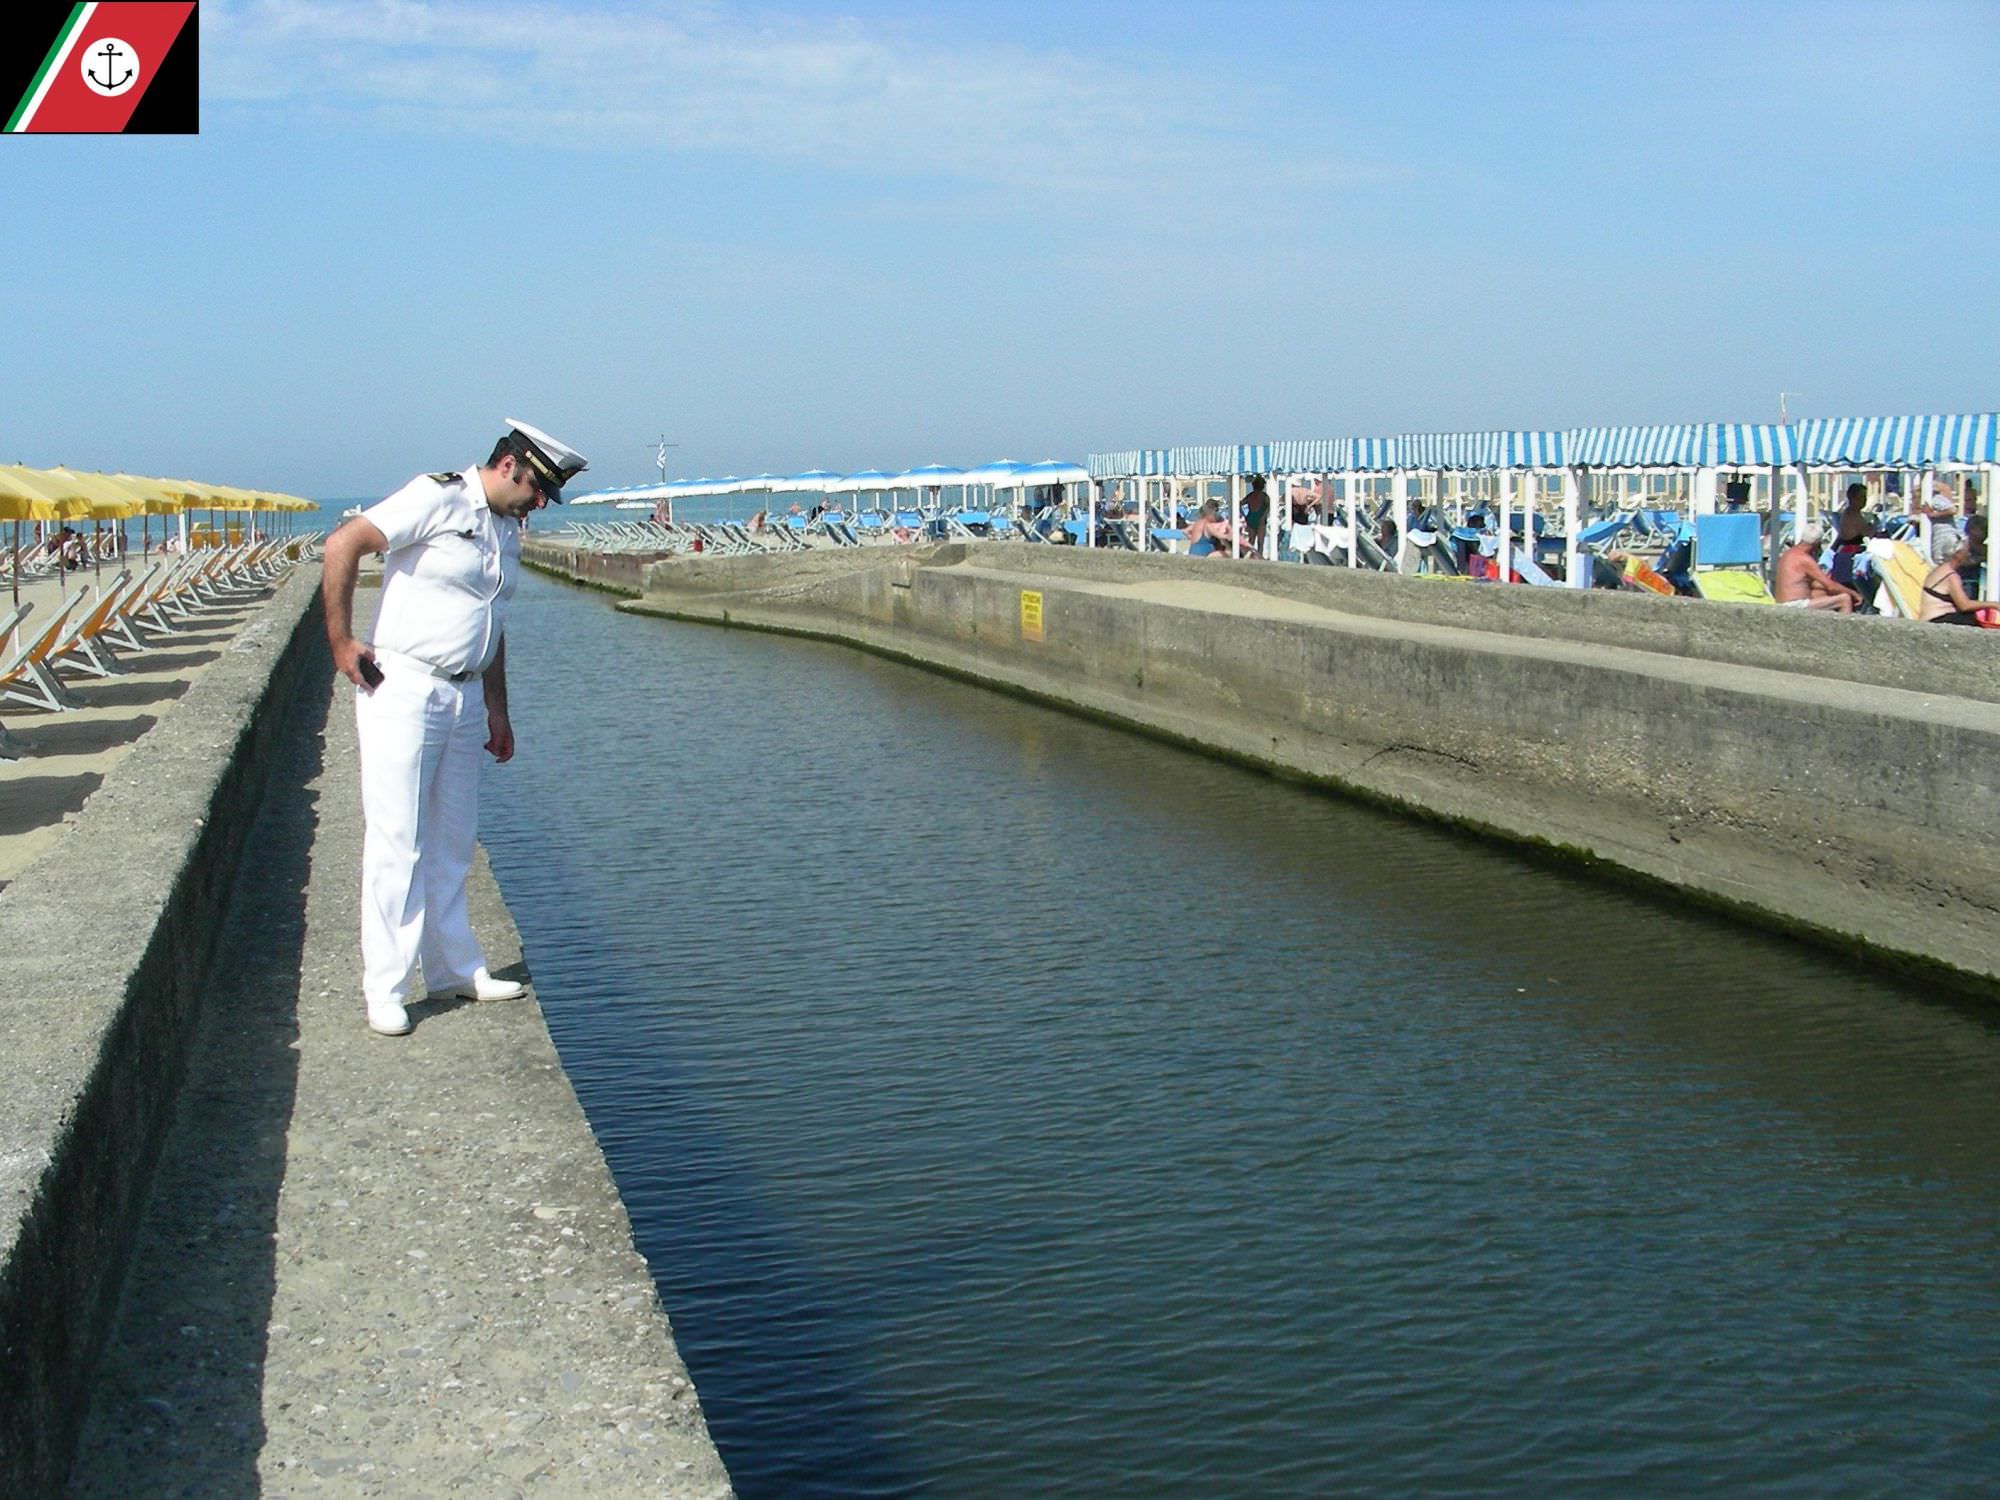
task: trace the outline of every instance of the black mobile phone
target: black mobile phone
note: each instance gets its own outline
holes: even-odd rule
[[[383,680],[383,672],[371,657],[363,656],[358,659],[358,669],[364,681],[371,689],[379,686]]]

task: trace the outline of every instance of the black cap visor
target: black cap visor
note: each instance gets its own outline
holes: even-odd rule
[[[564,478],[559,468],[550,461],[535,444],[523,438],[519,440],[521,457],[536,477],[539,490],[546,499],[553,503],[564,503],[561,491]]]

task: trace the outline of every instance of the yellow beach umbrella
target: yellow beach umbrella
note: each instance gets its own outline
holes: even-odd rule
[[[19,466],[0,466],[0,491],[13,499],[21,513],[8,515],[8,519],[44,521],[71,519],[80,516],[87,506],[87,498],[50,471],[34,470]]]
[[[122,473],[106,476],[134,495],[143,505],[143,514],[150,516],[178,515],[185,507],[185,501],[166,487],[163,481]]]
[[[214,486],[183,479],[163,478],[155,481],[163,493],[179,501],[181,515],[204,509],[212,509],[218,504]]]
[[[155,516],[176,516],[181,513],[184,502],[178,497],[167,492],[158,480],[120,472],[98,476],[131,497],[134,507],[130,513],[141,519],[142,556],[150,555],[150,533],[149,518]]]
[[[18,603],[21,547],[20,524],[23,520],[47,522],[77,518],[85,512],[88,502],[47,471],[33,470],[16,465],[0,467],[0,518],[14,521],[12,588],[14,601]]]
[[[78,517],[91,519],[93,524],[92,560],[94,573],[101,574],[102,555],[95,543],[98,528],[107,521],[120,525],[119,547],[123,551],[122,521],[136,512],[137,502],[132,493],[109,476],[101,473],[59,467],[42,472],[44,488],[58,487],[64,496],[80,500],[84,506]]]
[[[11,466],[0,466],[0,519],[39,521],[61,519],[63,510],[55,498],[35,487],[24,476],[25,471],[17,471]]]

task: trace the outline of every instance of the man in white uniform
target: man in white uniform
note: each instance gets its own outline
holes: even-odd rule
[[[485,466],[419,477],[338,528],[324,546],[323,592],[327,630],[336,668],[356,684],[364,827],[361,910],[363,985],[369,1027],[380,1035],[404,1035],[412,1029],[406,1006],[419,962],[430,995],[507,999],[523,994],[521,985],[491,978],[467,917],[466,883],[476,843],[478,754],[482,746],[504,763],[514,750],[505,680],[504,617],[518,578],[521,521],[549,501],[561,502],[561,486],[587,466],[581,455],[538,429],[511,420]],[[380,605],[370,644],[352,637],[352,600],[362,554],[385,555]]]

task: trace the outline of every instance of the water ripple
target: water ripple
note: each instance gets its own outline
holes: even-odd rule
[[[2000,1040],[1989,1017],[1933,1004],[1801,949],[1135,739],[833,648],[615,616],[600,600],[529,580],[509,645],[522,757],[488,774],[484,833],[531,952],[558,1043],[623,1191],[717,1437],[744,1496],[1509,1494],[1706,1487],[1799,1495],[1985,1488],[2000,1458],[2000,1417],[1984,1376],[1999,1352]]]

